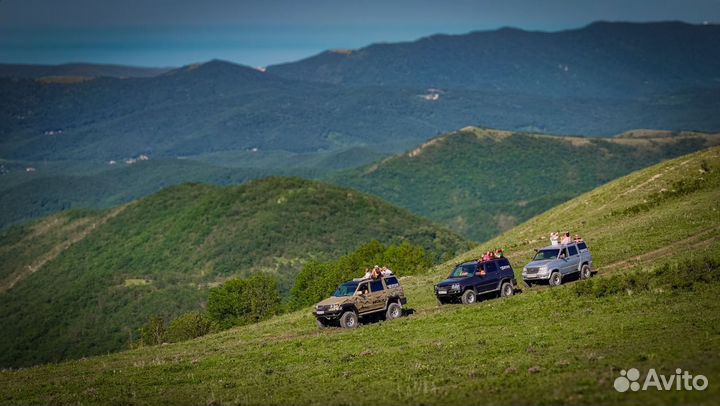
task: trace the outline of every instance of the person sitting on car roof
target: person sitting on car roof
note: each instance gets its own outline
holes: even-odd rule
[[[504,252],[502,248],[498,248],[495,253],[495,256],[498,258],[504,258]]]
[[[382,277],[382,271],[380,267],[376,265],[375,266],[372,271],[371,276],[372,279],[378,279]]]
[[[574,238],[574,242],[578,243],[583,241],[583,238],[577,234],[575,234]]]
[[[570,236],[570,232],[569,231],[565,233],[561,241],[561,245],[562,243],[563,245],[572,243],[572,240]]]

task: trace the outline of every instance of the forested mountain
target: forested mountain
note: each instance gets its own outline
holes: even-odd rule
[[[469,247],[467,241],[455,234],[407,212],[360,192],[296,178],[269,178],[236,187],[218,187],[190,184],[169,188],[133,203],[103,211],[71,211],[52,216],[24,226],[11,228],[0,236],[0,318],[4,327],[0,333],[0,364],[17,366],[103,353],[126,348],[138,328],[149,316],[158,314],[170,318],[187,311],[201,309],[206,303],[208,288],[230,278],[263,272],[278,276],[283,292],[287,292],[302,264],[309,259],[327,260],[347,253],[372,240],[398,244],[404,241],[421,246],[439,260]]]
[[[355,50],[328,51],[300,61],[268,67],[268,71],[286,78],[359,86],[435,88],[441,91],[451,89],[467,89],[536,94],[545,96],[579,98],[611,97],[624,99],[696,88],[720,86],[720,48],[716,46],[720,33],[720,24],[694,25],[680,22],[628,23],[597,22],[582,28],[555,32],[526,31],[512,28],[474,32],[462,35],[435,35],[412,42],[377,44]]]
[[[340,172],[328,177],[333,182],[368,192],[437,222],[469,238],[484,241],[556,205],[609,181],[657,162],[720,144],[720,134],[637,130],[608,138],[562,137],[543,134],[523,133],[470,127],[432,139],[418,148],[364,167]]]

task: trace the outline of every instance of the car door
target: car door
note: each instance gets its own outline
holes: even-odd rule
[[[560,253],[558,256],[559,265],[558,267],[562,275],[566,275],[571,272],[571,265],[568,256],[569,256],[567,247],[563,247],[560,251]]]
[[[364,282],[359,284],[356,292],[359,292],[360,294],[356,296],[356,307],[359,313],[365,313],[371,311],[371,296],[372,294],[369,289],[369,282]],[[368,293],[361,293],[366,292]]]
[[[485,276],[480,277],[480,283],[477,289],[479,293],[482,292],[486,292],[494,290],[498,288],[498,276],[499,270],[496,261],[488,261],[481,264],[484,268],[485,272]]]
[[[568,252],[568,256],[567,265],[568,273],[571,273],[579,271],[580,257],[577,247],[574,244],[567,247]]]
[[[370,303],[369,307],[370,311],[375,311],[383,309],[386,301],[386,293],[381,279],[377,279],[370,282]]]

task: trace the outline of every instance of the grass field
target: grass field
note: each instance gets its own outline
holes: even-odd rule
[[[453,260],[422,275],[403,279],[411,315],[393,322],[368,324],[356,330],[317,330],[308,309],[188,342],[146,348],[60,364],[0,372],[0,404],[117,404],[483,404],[514,403],[715,404],[720,402],[720,313],[718,273],[720,224],[720,147],[660,164],[617,180],[543,214],[456,259],[473,258],[486,249],[504,246],[518,274],[534,248],[544,245],[549,231],[570,229],[587,237],[599,272],[597,278],[556,288],[531,288],[512,298],[482,302],[472,306],[436,306],[431,286],[448,272]],[[704,391],[646,391],[619,393],[611,386],[622,368],[650,369],[669,376],[678,368],[708,377],[709,387]]]

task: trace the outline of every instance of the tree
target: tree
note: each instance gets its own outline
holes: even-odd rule
[[[160,316],[152,316],[145,325],[140,328],[140,340],[143,345],[158,345],[165,342],[166,336],[165,320]]]
[[[217,323],[220,328],[224,329],[236,326],[258,322],[278,313],[280,306],[280,295],[275,277],[259,274],[246,279],[231,279],[219,287],[210,289],[208,303],[208,314],[213,321]]]

